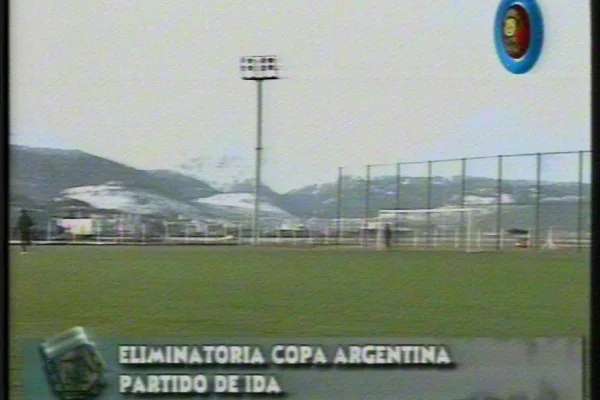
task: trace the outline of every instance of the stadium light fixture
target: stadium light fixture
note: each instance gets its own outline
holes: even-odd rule
[[[253,244],[258,245],[260,232],[259,227],[260,199],[261,173],[261,153],[263,148],[262,143],[262,81],[279,79],[279,69],[277,56],[271,55],[266,55],[264,56],[245,56],[240,58],[240,66],[241,78],[244,80],[253,80],[257,82],[257,128],[256,151],[255,193],[255,200],[253,222]]]

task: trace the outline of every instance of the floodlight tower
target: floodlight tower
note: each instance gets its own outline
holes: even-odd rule
[[[255,200],[253,220],[253,244],[257,246],[260,233],[259,226],[260,198],[261,172],[262,131],[262,81],[279,79],[278,72],[279,70],[276,56],[271,55],[269,56],[245,56],[240,59],[240,69],[243,80],[253,80],[257,82],[257,128],[256,151],[255,193]]]

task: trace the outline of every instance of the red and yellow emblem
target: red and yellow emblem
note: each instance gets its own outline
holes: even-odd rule
[[[524,8],[519,5],[514,5],[508,9],[505,15],[503,23],[503,41],[506,53],[513,59],[520,59],[526,55],[530,47],[531,41],[531,27],[529,15],[525,8]]]

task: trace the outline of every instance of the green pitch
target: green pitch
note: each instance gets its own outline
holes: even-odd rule
[[[467,335],[472,336],[524,335],[529,336],[586,335],[588,327],[589,260],[587,256],[570,253],[529,251],[501,253],[479,253],[395,251],[391,252],[339,248],[289,249],[234,247],[47,247],[36,247],[32,254],[20,255],[14,250],[11,259],[11,315],[14,338],[45,337],[77,325],[92,328],[101,335],[123,335],[139,337],[206,336],[304,336],[308,337],[349,336]]]
[[[100,336],[161,339],[215,337],[322,337],[492,336],[587,336],[589,322],[589,259],[586,253],[518,251],[502,253],[472,253],[421,251],[382,251],[338,248],[288,249],[235,247],[71,247],[36,247],[31,254],[21,255],[15,247],[11,253],[11,354],[17,370],[19,363],[19,341],[30,338],[44,339],[77,325],[84,326]]]

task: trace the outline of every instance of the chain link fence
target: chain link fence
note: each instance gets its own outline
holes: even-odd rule
[[[365,197],[348,199],[338,195],[338,220],[360,218],[360,205],[364,223],[377,216],[380,210],[433,210],[443,208],[468,208],[477,210],[476,233],[479,241],[485,241],[488,248],[502,249],[509,243],[523,243],[516,239],[510,242],[508,238],[516,232],[526,239],[526,246],[535,248],[550,247],[568,247],[580,249],[590,247],[591,219],[591,152],[586,151],[503,155],[457,159],[367,165],[362,180],[352,177],[351,182],[355,185],[363,185]],[[424,235],[426,241],[435,236],[431,231],[435,225],[431,220],[433,213],[423,212],[427,229]],[[344,187],[349,184],[344,169],[340,168],[338,175],[339,186]],[[462,216],[457,228],[464,228],[465,222]]]

